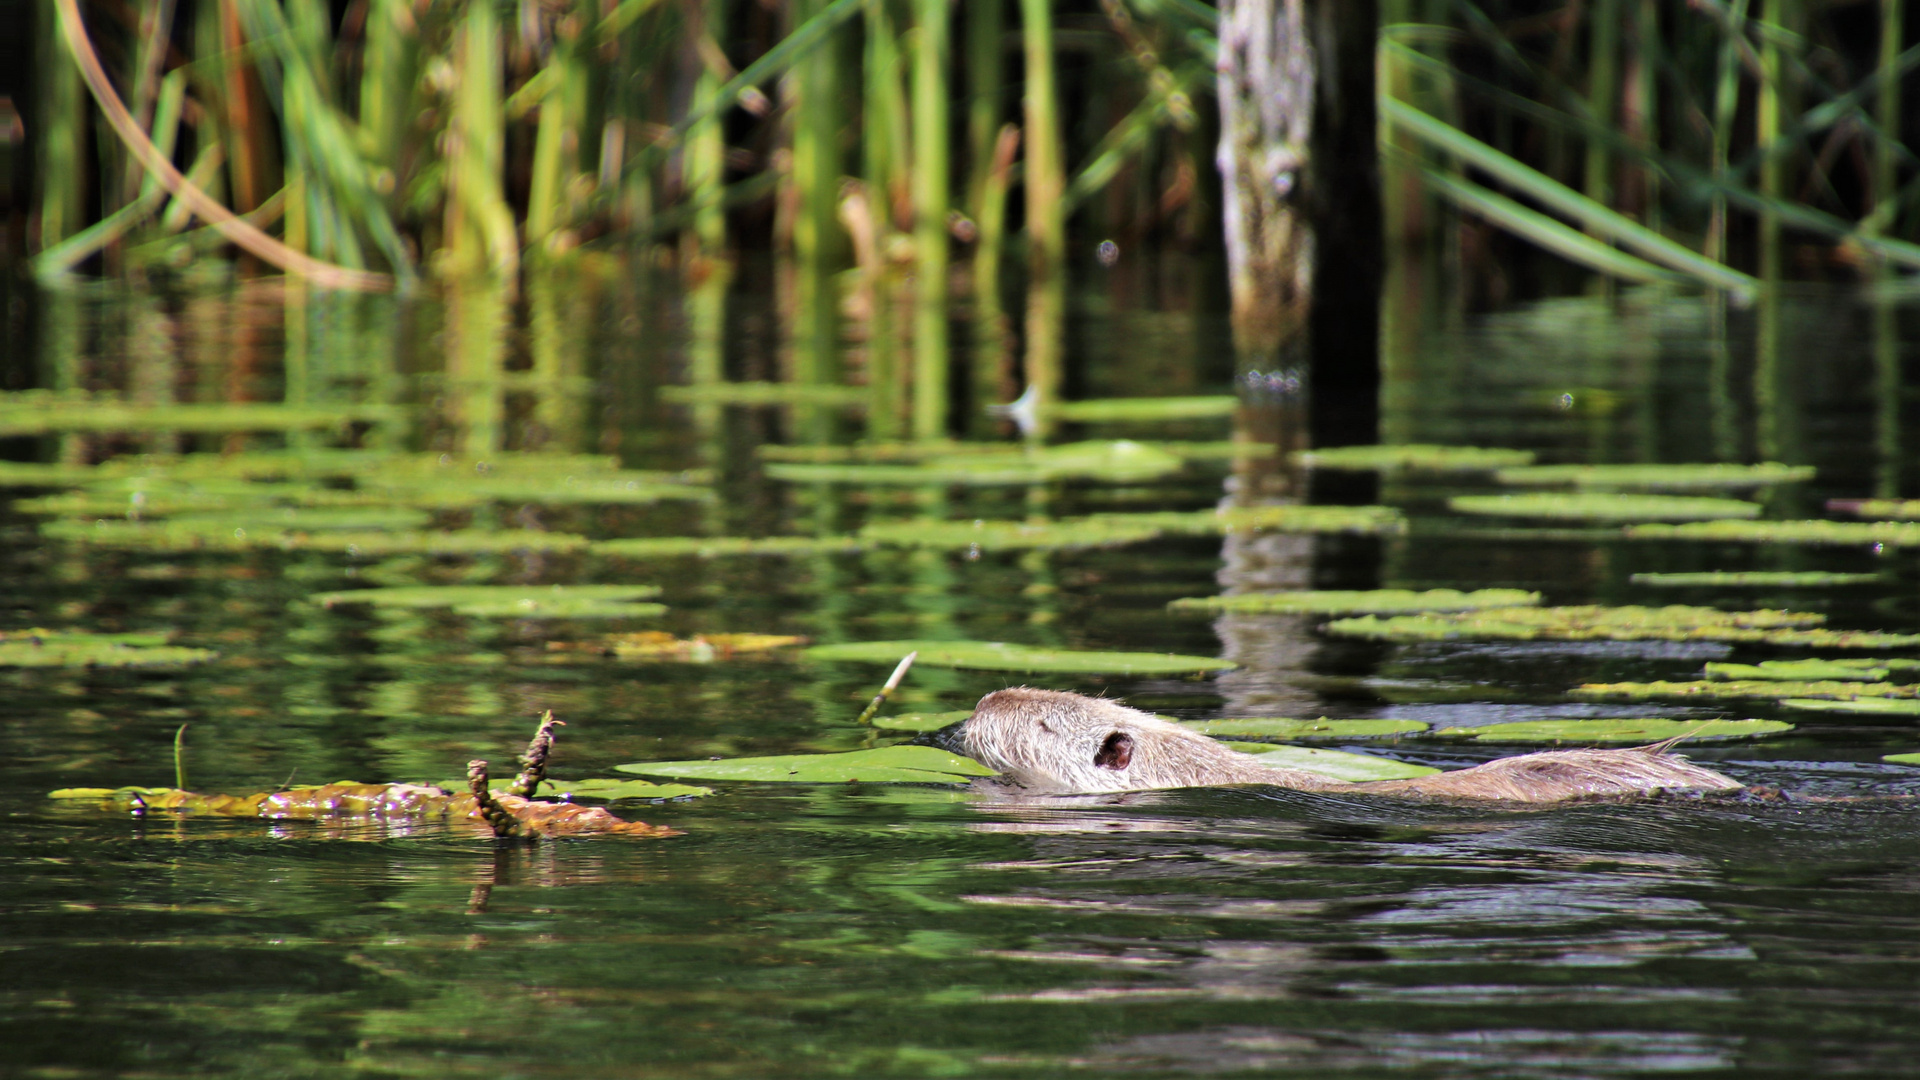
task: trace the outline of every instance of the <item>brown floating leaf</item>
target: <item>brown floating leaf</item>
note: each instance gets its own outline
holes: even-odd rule
[[[644,631],[609,635],[586,642],[548,642],[550,651],[590,652],[625,660],[651,661],[712,662],[765,653],[807,643],[806,637],[746,633],[704,634],[684,640],[664,631]]]

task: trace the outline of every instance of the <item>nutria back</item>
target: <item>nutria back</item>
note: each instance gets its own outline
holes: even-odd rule
[[[1350,783],[1299,770],[1270,766],[1195,732],[1109,700],[1021,687],[985,695],[958,734],[961,750],[1015,784],[1035,792],[1106,792],[1238,784],[1264,784],[1304,790],[1369,792],[1546,804],[1575,798],[1637,796],[1663,790],[1728,791],[1742,787],[1732,779],[1654,747],[1617,750],[1562,750],[1523,755],[1456,771],[1406,780]]]

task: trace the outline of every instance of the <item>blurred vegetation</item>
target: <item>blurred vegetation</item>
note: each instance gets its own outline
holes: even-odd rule
[[[1024,247],[1037,271],[1059,266],[1068,221],[1128,244],[1218,245],[1221,226],[1213,158],[1215,9],[1197,0],[1079,0],[1062,4],[933,0],[527,0],[514,4],[377,0],[38,0],[33,100],[23,109],[34,191],[26,206],[34,270],[44,279],[83,269],[132,274],[186,265],[226,244],[324,285],[379,289],[431,276],[512,278],[582,248],[640,245],[707,276],[744,248],[793,256],[795,309],[832,319],[822,273],[859,267],[869,314],[890,280],[920,311],[897,330],[914,342],[911,379],[937,381],[947,364],[944,322],[926,317],[956,290],[997,309],[1001,262]],[[1497,296],[1509,236],[1627,281],[1692,281],[1745,298],[1761,279],[1883,265],[1920,266],[1914,234],[1920,171],[1902,136],[1904,78],[1919,61],[1897,2],[1576,0],[1381,0],[1379,131],[1389,238],[1451,251]],[[931,394],[902,420],[922,435],[941,427]],[[941,272],[957,253],[974,261],[969,276]]]

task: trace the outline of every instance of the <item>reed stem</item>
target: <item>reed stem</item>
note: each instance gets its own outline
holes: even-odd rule
[[[985,212],[984,205],[1002,120],[1002,84],[1004,77],[1004,0],[974,0],[962,6],[965,22],[968,102],[967,109],[967,137],[969,176],[966,207],[977,226]]]
[[[1046,0],[1020,0],[1026,70],[1023,100],[1026,152],[1024,177],[1029,255],[1036,277],[1044,277],[1064,265],[1065,233],[1064,201],[1065,181],[1058,100],[1056,91],[1051,4]]]
[[[916,305],[914,328],[914,434],[921,439],[946,435],[949,409],[949,349],[947,323],[949,243],[947,221],[950,208],[948,85],[949,0],[917,0],[919,22],[913,73],[913,160],[912,189],[915,221]]]

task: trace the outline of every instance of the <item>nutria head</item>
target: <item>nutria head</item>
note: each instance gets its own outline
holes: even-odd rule
[[[1244,783],[1262,783],[1307,788],[1344,787],[1343,783],[1295,770],[1270,768],[1207,737],[1113,701],[1070,693],[1017,687],[986,694],[958,733],[959,749],[1021,787],[1037,791],[1068,792],[1121,791]]]

